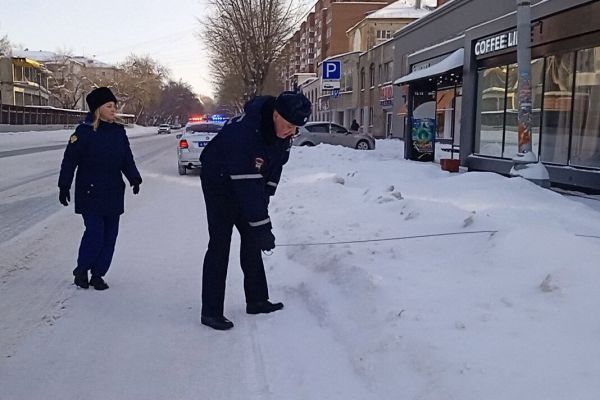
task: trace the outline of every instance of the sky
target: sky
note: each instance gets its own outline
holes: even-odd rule
[[[157,135],[153,127],[127,129],[143,182],[139,196],[127,191],[115,256],[106,279],[111,288],[103,292],[75,288],[71,274],[83,228],[81,218],[58,204],[56,181],[63,149],[0,158],[0,216],[9,232],[0,243],[0,399],[77,399],[376,400],[385,399],[452,400],[597,400],[600,389],[600,316],[598,312],[600,272],[600,196],[590,196],[589,205],[527,181],[487,172],[446,173],[437,164],[404,160],[401,140],[377,140],[375,150],[363,151],[327,145],[293,148],[269,210],[277,245],[271,255],[264,257],[271,299],[285,303],[285,309],[268,315],[246,315],[239,259],[239,235],[233,233],[224,314],[236,324],[229,332],[215,331],[199,323],[202,262],[208,241],[204,203],[197,173],[178,176],[174,135]],[[0,133],[0,148],[22,148],[67,142],[71,129],[52,132]],[[22,210],[28,213],[18,221],[9,210]]]
[[[181,79],[191,84],[197,94],[212,95],[214,90],[209,74],[207,53],[195,35],[201,27],[197,19],[203,20],[210,11],[206,0],[104,0],[100,1],[80,0],[1,0],[0,35],[7,34],[12,43],[34,50],[54,51],[64,49],[109,63],[117,63],[123,60],[130,54],[149,55],[170,69],[175,80]]]

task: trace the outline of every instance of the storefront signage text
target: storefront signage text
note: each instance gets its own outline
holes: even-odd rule
[[[383,106],[390,106],[392,105],[393,97],[393,85],[386,85],[379,88],[380,96],[380,105]]]
[[[478,56],[484,55],[488,53],[494,52],[517,46],[517,31],[513,31],[477,41],[475,45],[475,55]]]

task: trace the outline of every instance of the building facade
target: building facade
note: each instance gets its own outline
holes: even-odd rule
[[[397,33],[395,51],[398,77],[394,82],[394,94],[407,93],[404,103],[395,96],[394,113],[395,129],[402,127],[405,141],[405,157],[427,161],[435,158],[436,144],[441,143],[460,152],[461,163],[471,169],[508,174],[513,164],[512,158],[517,154],[518,77],[516,29],[516,4],[511,0],[493,2],[470,0],[454,0],[430,15]],[[600,15],[600,3],[596,1],[565,0],[559,1],[534,1],[531,11],[532,53],[532,150],[546,166],[553,184],[600,191],[600,112],[598,100],[600,95],[600,29],[594,17]],[[420,49],[412,45],[418,36],[418,30],[423,31]],[[472,16],[466,25],[464,15]],[[428,25],[437,29],[427,29]]]
[[[341,62],[342,73],[339,91],[320,91],[319,99],[319,107],[318,120],[334,122],[349,128],[353,119],[358,119],[357,110],[357,104],[359,104],[359,92],[356,86],[359,78],[357,68],[361,52],[352,52],[338,55],[326,60],[337,60]],[[320,89],[320,80],[318,80],[319,88]]]
[[[117,67],[97,60],[81,56],[66,55],[48,51],[32,51],[26,50],[13,50],[13,56],[31,59],[43,64],[50,73],[48,88],[51,94],[49,100],[48,105],[59,108],[87,110],[87,105],[84,98],[94,87],[110,85],[117,80],[119,71]]]
[[[597,19],[600,14],[600,1],[563,0],[559,2],[542,2],[532,7],[531,85],[532,103],[532,150],[546,166],[552,183],[556,184],[600,191],[600,26]],[[461,158],[470,169],[491,171],[507,174],[512,166],[512,159],[517,153],[517,125],[518,103],[517,93],[516,14],[512,12],[494,20],[468,30],[465,35],[464,91],[471,96],[464,103],[463,127],[461,142]],[[468,118],[469,113],[476,118]]]
[[[284,66],[282,70],[281,78],[287,90],[293,89],[292,76],[298,73],[315,73],[323,60],[334,55],[345,53],[349,51],[348,42],[346,31],[365,17],[368,13],[386,6],[394,0],[366,0],[362,1],[346,0],[319,0],[315,5],[313,11],[308,14],[306,19],[301,25],[298,31],[290,38],[283,51]]]
[[[48,80],[50,73],[42,64],[32,59],[20,57],[0,57],[0,99],[2,104],[21,106],[48,106],[50,94],[48,87]]]

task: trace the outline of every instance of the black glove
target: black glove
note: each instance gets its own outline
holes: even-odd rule
[[[59,201],[62,205],[67,206],[68,206],[70,199],[70,190],[65,188],[60,188],[59,195]]]
[[[259,247],[262,251],[269,251],[274,249],[275,247],[275,238],[273,234],[270,229],[269,229],[258,233],[258,237],[257,240]]]
[[[136,195],[139,193],[139,187],[142,182],[142,179],[140,178],[136,178],[131,181],[131,185],[133,189],[133,194]]]

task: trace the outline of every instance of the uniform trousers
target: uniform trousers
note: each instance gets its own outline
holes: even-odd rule
[[[110,266],[114,252],[116,241],[118,234],[120,215],[111,215],[107,216],[90,214],[82,214],[85,226],[85,230],[80,244],[77,264],[77,268],[73,271],[74,275],[80,272],[82,273],[90,269],[92,276],[99,277],[103,277],[107,272]]]
[[[240,262],[244,277],[244,290],[247,303],[259,302],[268,300],[268,292],[266,276],[260,248],[256,239],[256,235],[242,214],[233,192],[225,185],[203,178],[202,183],[203,193],[206,205],[209,235],[209,242],[203,265],[202,292],[202,315],[209,316],[223,316],[226,280],[232,232],[234,225],[239,232],[241,241],[240,250]]]

